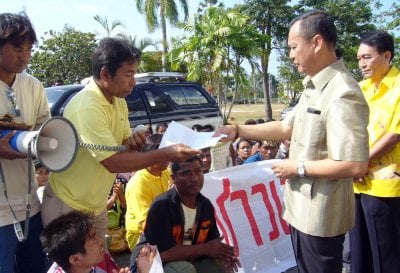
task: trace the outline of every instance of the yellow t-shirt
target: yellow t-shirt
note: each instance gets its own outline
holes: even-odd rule
[[[71,100],[65,109],[64,117],[70,120],[77,130],[78,136],[84,143],[108,146],[116,146],[121,145],[124,139],[128,138],[131,132],[128,116],[128,111],[125,99],[113,97],[112,105],[107,101],[99,88],[92,79],[87,86],[74,97]],[[49,182],[55,194],[67,205],[77,210],[84,211],[88,211],[98,215],[106,209],[107,197],[117,174],[111,173],[99,162],[117,153],[114,151],[104,151],[79,147],[76,158],[70,168],[60,173],[50,173]]]
[[[360,86],[364,94],[370,108],[370,113],[368,129],[369,135],[369,146],[372,147],[381,137],[390,132],[400,134],[400,71],[393,65],[381,83],[378,90],[375,93],[374,85],[370,79],[360,82]],[[367,175],[365,177],[366,184],[354,183],[354,189],[355,193],[361,193],[381,197],[400,197],[400,177],[394,173],[400,171],[400,144],[397,144],[393,149],[384,155],[369,162],[369,167]]]
[[[168,182],[170,179],[170,173],[169,169],[162,172],[160,176],[154,176],[146,169],[142,169],[134,174],[129,181],[125,190],[127,209],[125,217],[125,222],[127,234],[126,235],[129,246],[132,249],[135,245],[140,235],[143,231],[141,222],[145,221],[151,204],[156,197],[168,190]]]

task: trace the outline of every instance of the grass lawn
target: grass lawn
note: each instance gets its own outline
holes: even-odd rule
[[[254,118],[252,119],[263,118],[265,121],[265,108],[264,104],[235,104],[232,109],[232,111],[230,115],[230,119],[229,121],[234,124],[244,124],[244,123],[247,119]],[[280,118],[280,112],[285,108],[285,104],[274,103],[273,105],[272,103],[273,118],[277,120],[281,119]]]

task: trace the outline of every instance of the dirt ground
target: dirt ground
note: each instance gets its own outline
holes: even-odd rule
[[[256,119],[259,118],[263,118],[265,121],[265,108],[264,104],[237,104],[233,106],[229,121],[230,122],[234,124],[244,124],[245,121],[250,118]],[[286,106],[282,104],[272,104],[273,116],[274,119],[279,120],[280,118],[280,113]]]

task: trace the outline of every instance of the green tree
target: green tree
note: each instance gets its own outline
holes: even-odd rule
[[[117,20],[112,22],[111,25],[109,24],[107,19],[106,17],[102,17],[98,15],[95,15],[94,18],[95,22],[96,21],[102,26],[106,33],[105,37],[110,37],[112,36],[112,32],[118,27],[126,28],[125,27],[125,26],[121,21]],[[124,34],[120,33],[119,33],[115,36],[124,37]]]
[[[125,35],[125,37],[131,44],[137,48],[142,51],[146,49],[147,47],[152,46],[157,50],[158,50],[158,46],[157,46],[160,42],[155,41],[150,38],[148,38],[138,39],[136,35],[133,37],[129,35],[127,38]]]
[[[304,77],[297,70],[297,68],[292,65],[287,53],[286,55],[282,55],[280,59],[281,63],[278,70],[279,72],[280,82],[278,86],[279,97],[281,101],[287,105],[295,103],[295,102],[301,93],[303,89],[302,80]],[[288,52],[288,50],[285,51]]]
[[[130,44],[134,46],[143,52],[139,68],[139,72],[144,73],[142,72],[160,71],[162,70],[161,57],[162,54],[161,51],[158,51],[158,45],[160,42],[155,41],[149,38],[138,39],[136,35],[132,37],[131,35],[127,36],[125,34],[124,38],[128,40]],[[154,47],[156,51],[143,51],[150,46]]]
[[[323,10],[330,14],[334,20],[337,28],[338,38],[337,46],[340,50],[347,68],[350,70],[357,79],[361,79],[361,75],[358,68],[357,56],[357,52],[359,44],[359,38],[361,34],[369,30],[375,29],[373,13],[372,9],[379,9],[382,5],[376,0],[307,0],[301,0],[298,7],[295,10],[302,14],[305,10],[316,9]]]
[[[379,28],[387,31],[391,33],[394,38],[395,48],[395,55],[393,61],[393,63],[399,67],[400,65],[400,4],[398,3],[393,2],[389,9],[377,14],[377,20],[379,24]]]
[[[251,24],[255,26],[259,31],[263,35],[266,37],[265,42],[259,45],[258,57],[260,58],[261,67],[261,71],[263,75],[263,86],[265,101],[265,111],[266,119],[268,120],[272,119],[272,111],[269,86],[270,87],[270,82],[269,71],[268,69],[271,52],[274,48],[278,49],[282,48],[282,44],[285,43],[288,31],[287,27],[290,20],[294,17],[294,13],[292,9],[288,4],[289,1],[283,0],[246,0],[244,5],[241,7],[248,15],[252,20]]]
[[[199,6],[197,12],[200,14],[206,10],[206,9],[211,7],[214,6],[223,7],[224,5],[217,0],[202,0],[204,1],[200,1]]]
[[[184,30],[190,34],[184,38],[175,43],[169,55],[172,65],[172,69],[178,69],[182,67],[186,67],[188,74],[188,78],[194,80],[202,82],[206,87],[208,91],[216,95],[221,106],[225,119],[229,117],[232,105],[228,105],[227,97],[229,92],[233,91],[232,100],[234,101],[238,93],[245,89],[251,89],[246,72],[242,66],[244,60],[248,60],[253,65],[253,45],[261,43],[263,37],[258,32],[249,22],[249,18],[236,9],[225,10],[221,7],[212,7],[207,9],[204,13],[195,17],[195,23],[184,25]],[[223,83],[230,77],[234,77],[233,86]]]
[[[91,33],[86,33],[78,31],[70,27],[66,26],[61,33],[51,30],[45,33],[49,38],[42,38],[42,44],[38,49],[33,52],[32,58],[28,69],[32,74],[44,83],[51,84],[58,79],[62,79],[66,83],[73,83],[77,78],[82,79],[91,75],[91,56],[96,45],[95,35]]]
[[[361,79],[361,74],[359,70],[356,57],[359,44],[359,37],[361,33],[375,28],[373,24],[374,20],[372,10],[380,8],[380,2],[373,0],[360,0],[356,1],[350,0],[301,0],[292,9],[293,14],[289,17],[293,18],[309,10],[317,9],[327,11],[333,18],[337,27],[338,37],[338,43],[337,45],[340,50],[347,67],[357,79]],[[281,51],[280,61],[279,76],[281,83],[279,87],[281,97],[286,98],[288,103],[296,100],[303,88],[301,84],[302,77],[292,66],[288,57],[289,51],[284,46],[285,50]],[[286,42],[286,38],[283,40]],[[286,27],[289,28],[288,24]]]
[[[161,25],[162,35],[162,42],[163,46],[162,57],[162,61],[163,71],[167,70],[166,60],[166,56],[168,51],[166,24],[167,19],[171,25],[175,25],[179,20],[179,14],[175,0],[135,0],[137,8],[140,14],[145,14],[147,27],[152,32]],[[188,0],[178,0],[181,6],[184,14],[184,20],[186,21],[188,17]],[[157,16],[157,10],[159,13]]]

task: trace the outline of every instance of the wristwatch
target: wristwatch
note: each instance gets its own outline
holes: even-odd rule
[[[305,177],[306,170],[305,169],[304,161],[300,161],[297,168],[297,173],[299,177]]]

